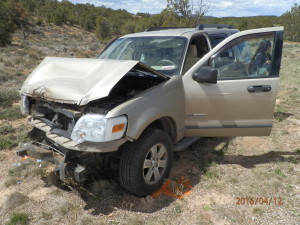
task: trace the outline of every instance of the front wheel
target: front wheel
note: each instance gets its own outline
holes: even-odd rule
[[[121,158],[119,170],[121,184],[125,189],[134,194],[140,196],[145,196],[151,194],[162,185],[163,181],[169,175],[172,164],[173,156],[173,145],[169,135],[162,131],[157,129],[148,129],[136,142],[128,143],[124,147]]]

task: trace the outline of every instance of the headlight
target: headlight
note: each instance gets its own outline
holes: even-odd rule
[[[123,116],[112,118],[106,118],[102,115],[94,114],[86,114],[79,119],[75,125],[71,135],[71,139],[77,143],[81,143],[86,141],[93,142],[103,142],[115,140],[122,138],[125,132],[127,125],[127,117]]]
[[[28,97],[24,95],[21,95],[21,101],[20,106],[21,114],[24,115],[28,115],[29,113],[29,104]]]

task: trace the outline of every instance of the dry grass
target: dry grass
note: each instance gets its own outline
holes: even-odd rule
[[[10,149],[18,145],[20,142],[28,140],[28,133],[31,128],[30,128],[28,124],[23,121],[23,119],[17,120],[19,113],[20,112],[16,113],[15,112],[14,110],[10,111],[11,113],[6,116],[10,115],[12,117],[8,120],[4,119],[1,120],[1,116],[3,112],[7,112],[5,108],[0,114],[0,119],[1,123],[0,124],[0,150],[9,149]],[[9,108],[12,109],[14,108]]]
[[[12,211],[13,212],[16,212],[18,208],[20,208],[24,205],[28,203],[30,200],[27,196],[21,193],[16,191],[16,192],[11,193],[7,198],[6,202],[0,209],[1,215],[10,215]]]
[[[274,118],[274,127],[270,137],[205,138],[202,139],[187,151],[177,154],[171,176],[173,180],[183,176],[190,180],[193,187],[190,194],[181,199],[174,198],[162,195],[153,200],[139,198],[131,195],[124,191],[116,181],[98,181],[91,185],[82,189],[71,184],[64,185],[55,178],[52,166],[48,164],[41,168],[34,161],[21,167],[13,166],[21,161],[13,151],[17,142],[25,138],[24,134],[29,130],[24,120],[17,113],[17,108],[12,106],[18,101],[16,94],[13,90],[17,90],[25,78],[39,63],[46,56],[81,57],[92,57],[98,54],[102,47],[92,34],[81,31],[75,27],[63,27],[48,26],[34,28],[36,32],[30,35],[28,42],[23,42],[17,34],[14,38],[13,46],[0,49],[0,73],[1,95],[11,96],[7,102],[1,102],[0,121],[0,137],[10,141],[14,141],[14,145],[8,145],[2,149],[0,157],[1,168],[0,173],[0,224],[8,224],[14,215],[29,219],[32,224],[174,224],[300,224],[300,218],[300,141],[300,82],[298,75],[300,68],[300,43],[285,43],[281,75],[281,81]],[[267,198],[273,201],[269,204],[237,204],[240,198]],[[277,205],[279,198],[281,198],[283,205]],[[13,213],[26,213],[19,216]]]

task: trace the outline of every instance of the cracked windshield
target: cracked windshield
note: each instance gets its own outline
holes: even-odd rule
[[[130,60],[136,60],[141,62],[158,71],[167,75],[175,75],[179,74],[183,58],[183,54],[185,49],[186,43],[186,39],[178,37],[141,37],[137,38],[122,38],[118,39],[111,44],[98,58],[105,59]]]

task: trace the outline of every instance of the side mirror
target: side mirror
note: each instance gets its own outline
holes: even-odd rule
[[[217,82],[218,69],[214,69],[210,67],[201,67],[197,72],[192,75],[194,76],[192,76],[194,80],[200,83],[207,83],[216,84]]]

